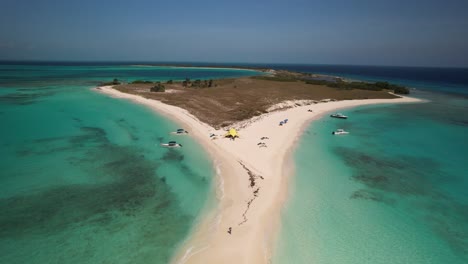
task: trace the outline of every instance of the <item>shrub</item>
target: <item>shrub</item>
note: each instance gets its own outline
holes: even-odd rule
[[[161,82],[157,82],[155,86],[151,87],[150,90],[152,92],[165,92],[165,86],[160,83]]]
[[[390,88],[390,84],[387,82],[376,82],[375,85],[377,87],[379,87],[383,89],[388,89]]]
[[[200,88],[202,85],[201,81],[202,80],[198,79],[194,81],[191,86],[192,87]]]
[[[150,81],[138,80],[136,80],[131,83],[133,84],[149,84],[154,83]]]
[[[101,86],[115,85],[119,85],[122,83],[117,79],[113,79],[113,81],[109,82],[105,82],[101,83]]]
[[[406,87],[400,86],[396,86],[394,89],[394,93],[397,94],[409,94],[410,92],[408,88]]]
[[[190,83],[190,79],[188,78],[186,78],[184,82],[183,80],[183,83],[182,83],[184,87],[188,87]]]
[[[322,80],[306,80],[305,83],[308,84],[321,85],[325,85],[328,87],[342,89],[350,90],[355,89],[367,90],[376,91],[380,91],[385,89],[388,90],[394,90],[394,93],[403,94],[409,94],[409,89],[405,87],[388,83],[389,82],[378,82],[374,83],[366,82],[359,82],[355,81],[351,82],[339,81],[334,82],[330,81]]]

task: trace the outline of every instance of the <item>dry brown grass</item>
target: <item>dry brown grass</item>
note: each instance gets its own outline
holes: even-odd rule
[[[288,100],[311,100],[334,99],[338,100],[355,99],[394,98],[396,97],[385,91],[351,90],[341,90],[324,86],[307,84],[301,81],[283,82],[250,78],[240,78],[236,79],[214,80],[214,87],[206,88],[184,88],[181,83],[165,84],[166,91],[170,90],[171,92],[160,93],[150,92],[149,90],[152,84],[130,84],[120,85],[113,87],[121,91],[140,95],[145,97],[159,100],[164,103],[177,106],[186,109],[202,121],[218,128],[265,113],[267,108],[275,104]]]

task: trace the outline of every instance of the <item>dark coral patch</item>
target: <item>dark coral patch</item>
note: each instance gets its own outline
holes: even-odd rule
[[[395,205],[395,195],[403,198],[414,205],[414,214],[421,214],[433,231],[449,245],[453,252],[462,258],[468,260],[468,215],[468,205],[457,199],[451,197],[440,190],[440,186],[448,183],[454,184],[455,179],[447,176],[440,168],[437,162],[431,159],[408,156],[388,157],[367,154],[353,149],[340,147],[334,150],[353,170],[352,179],[363,184],[368,189],[360,189],[351,194],[350,199],[361,199]]]
[[[78,166],[96,177],[105,178],[107,183],[95,184],[80,184],[60,186],[46,189],[41,189],[29,194],[21,195],[0,199],[0,237],[16,237],[31,234],[53,234],[73,227],[90,224],[105,227],[119,216],[132,217],[149,208],[155,214],[159,222],[154,225],[173,225],[169,222],[181,222],[179,233],[187,226],[188,217],[174,213],[179,211],[177,199],[164,182],[156,173],[158,164],[150,160],[146,159],[139,149],[134,147],[119,146],[111,143],[107,138],[107,134],[103,129],[95,127],[81,127],[78,135],[70,137],[63,137],[49,138],[37,140],[29,144],[30,151],[24,150],[20,152],[29,155],[42,155],[52,152],[57,152],[69,155],[69,150],[74,149],[74,156],[67,157],[73,165]],[[165,229],[158,230],[162,235]],[[168,234],[163,236],[169,237],[172,235]]]

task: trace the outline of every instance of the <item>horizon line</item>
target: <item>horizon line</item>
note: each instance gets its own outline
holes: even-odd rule
[[[412,68],[438,68],[461,69],[468,69],[468,66],[423,66],[413,65],[409,66],[395,65],[382,65],[360,64],[346,64],[324,63],[302,63],[280,62],[217,62],[195,61],[167,61],[133,60],[135,61],[129,60],[62,60],[22,59],[14,60],[8,59],[6,60],[0,59],[0,64],[5,63],[75,63],[79,64],[92,63],[101,63],[103,64],[108,63],[117,64],[121,63],[126,65],[135,64],[151,65],[152,64],[156,66],[163,64],[168,66],[172,65],[177,66],[177,64],[188,64],[192,63],[199,64],[205,64],[205,66],[215,65],[224,66],[239,66],[246,65],[244,66],[253,65],[262,66],[285,65],[312,66],[343,66],[366,67],[389,67]]]

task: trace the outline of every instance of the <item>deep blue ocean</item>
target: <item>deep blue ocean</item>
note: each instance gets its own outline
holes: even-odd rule
[[[99,83],[117,78],[126,81],[137,80],[181,80],[187,77],[204,79],[248,76],[258,74],[252,71],[221,69],[197,69],[143,66],[141,62],[85,63],[38,62],[24,63],[0,62],[0,120],[2,124],[0,142],[0,254],[6,263],[166,263],[210,201],[212,166],[206,155],[199,155],[201,148],[187,136],[178,140],[184,142],[183,152],[155,148],[155,143],[171,139],[168,134],[178,126],[142,107],[94,93],[89,89]],[[334,75],[351,79],[392,82],[412,87],[411,95],[431,101],[418,104],[369,106],[343,110],[350,118],[344,121],[324,117],[310,125],[302,136],[294,153],[295,173],[290,185],[290,197],[283,212],[280,236],[273,263],[468,263],[468,80],[468,69],[321,65],[178,63],[182,65],[207,66],[253,66]],[[332,136],[330,132],[341,127],[352,133],[344,136]]]
[[[450,92],[468,95],[468,68],[441,68],[419,67],[402,67],[380,66],[355,66],[333,65],[273,65],[274,68],[301,72],[316,73],[338,76],[352,79],[368,81],[378,81],[383,80],[390,81],[397,84],[405,85],[416,88],[438,92]]]

